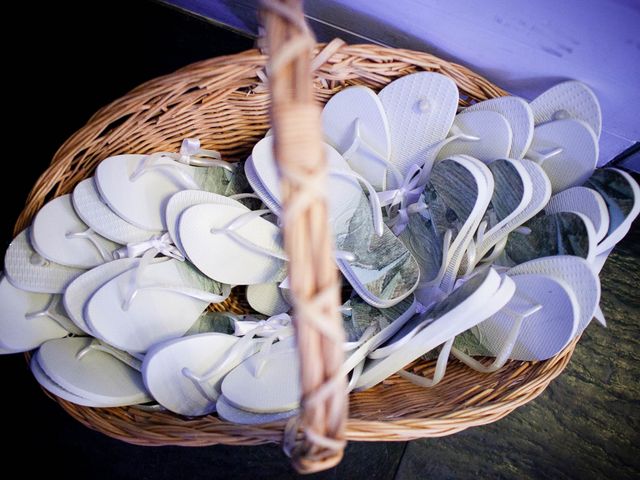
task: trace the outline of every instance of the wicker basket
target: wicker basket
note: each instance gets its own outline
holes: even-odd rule
[[[270,96],[264,74],[267,57],[257,50],[250,50],[239,54],[216,58],[191,65],[169,75],[149,81],[99,111],[57,151],[50,166],[38,180],[15,227],[16,233],[26,227],[40,207],[51,198],[71,192],[77,183],[92,174],[99,161],[109,156],[126,152],[139,153],[177,150],[184,137],[199,137],[205,148],[219,150],[228,161],[243,160],[269,127]],[[367,391],[350,395],[348,419],[344,430],[336,434],[349,440],[370,441],[392,440],[403,441],[417,438],[449,435],[467,428],[496,421],[537,396],[566,367],[575,346],[574,341],[561,354],[545,362],[510,362],[494,374],[477,373],[452,358],[445,379],[433,389],[420,388],[396,376]],[[350,85],[365,85],[377,90],[398,77],[421,70],[440,72],[454,80],[461,91],[461,104],[503,95],[504,91],[465,67],[447,62],[426,53],[368,45],[347,45],[335,40],[327,45],[315,45],[310,66],[314,72],[313,95],[321,104],[341,89]],[[200,446],[216,444],[251,445],[283,441],[284,423],[250,426],[226,423],[214,415],[190,419],[166,412],[151,412],[135,407],[97,409],[84,407],[54,398],[69,414],[87,426],[115,438],[138,445],[169,445]],[[431,375],[434,362],[417,361],[409,368],[415,373]],[[339,457],[320,465],[315,457],[313,466],[297,465],[300,470],[311,471],[331,466]],[[243,303],[234,295],[223,307],[238,312],[243,311]],[[291,41],[285,34],[281,41]]]

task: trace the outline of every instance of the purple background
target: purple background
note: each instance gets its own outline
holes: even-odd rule
[[[640,25],[640,0],[383,0],[308,0],[304,8],[320,40],[339,36],[350,42],[371,41],[387,45],[425,50],[459,62],[477,71],[512,93],[530,100],[550,86],[564,79],[578,79],[591,86],[601,101],[604,121],[601,142],[600,164],[607,162],[640,138],[640,37],[637,32]],[[168,2],[250,34],[256,35],[256,0],[169,0]]]

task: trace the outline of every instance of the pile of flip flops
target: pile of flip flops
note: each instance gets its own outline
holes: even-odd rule
[[[452,355],[473,368],[490,374],[510,360],[539,361],[558,354],[585,329],[594,316],[601,322],[599,273],[611,249],[623,238],[640,209],[640,189],[629,173],[613,168],[596,169],[602,117],[594,92],[578,81],[560,83],[529,103],[517,97],[495,98],[459,110],[459,91],[450,77],[424,71],[397,79],[377,93],[361,85],[343,89],[328,101],[322,115],[328,173],[326,192],[336,263],[343,277],[344,373],[351,391],[370,388],[396,373],[426,388],[440,382]],[[36,215],[31,226],[16,237],[6,251],[4,275],[0,281],[0,353],[34,351],[30,370],[45,389],[71,402],[96,408],[142,404],[191,417],[215,412],[226,420],[253,425],[294,416],[300,404],[299,366],[292,323],[286,254],[282,242],[282,200],[270,133],[256,144],[246,162],[226,163],[216,151],[202,149],[197,139],[185,139],[179,152],[159,152],[148,155],[125,154],[103,159],[93,176],[79,183],[71,194],[52,199]],[[208,306],[228,300],[233,287],[242,288],[254,312],[246,315],[212,311]],[[434,377],[426,378],[402,369],[423,355],[437,359]],[[477,356],[496,357],[491,363],[477,361]]]

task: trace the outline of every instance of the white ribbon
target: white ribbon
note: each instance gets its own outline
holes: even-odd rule
[[[154,249],[157,253],[182,261],[186,260],[184,256],[173,243],[171,238],[168,232],[163,233],[165,234],[153,236],[147,240],[139,242],[130,243],[123,247],[113,252],[114,259],[129,258],[133,258],[143,256],[147,251]]]
[[[267,337],[282,331],[283,328],[291,326],[291,317],[285,313],[275,315],[265,320],[251,320],[252,317],[246,317],[243,319],[231,317],[233,323],[234,331],[233,335],[238,336],[252,335],[256,336]]]
[[[396,236],[403,232],[408,224],[410,213],[416,213],[422,210],[428,210],[427,204],[418,204],[425,187],[421,182],[420,176],[421,166],[413,165],[407,173],[402,182],[398,188],[380,192],[377,194],[381,207],[388,207],[388,211],[392,212],[389,225]],[[399,206],[398,210],[393,213],[393,207]]]
[[[398,188],[383,191],[377,193],[381,207],[390,206],[390,207],[407,203],[415,203],[418,199],[424,188],[418,185],[418,179],[417,175],[422,168],[416,165],[412,165],[412,166]]]
[[[227,162],[223,161],[220,153],[214,150],[201,149],[200,139],[194,138],[188,138],[183,140],[177,161],[187,165],[205,167],[220,167],[232,172],[234,170],[234,166]]]

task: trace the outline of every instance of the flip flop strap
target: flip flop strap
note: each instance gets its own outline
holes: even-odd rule
[[[425,186],[428,182],[431,171],[431,167],[436,160],[443,147],[452,142],[457,140],[464,141],[479,141],[481,138],[466,134],[458,127],[453,125],[449,133],[453,133],[453,135],[433,144],[428,147],[425,155],[425,159],[421,166],[421,171],[419,177],[419,184]]]
[[[358,379],[359,379],[363,371],[365,363],[366,363],[366,359],[364,359],[356,365],[351,373],[351,377],[347,387],[347,391],[350,392],[356,387]]]
[[[216,294],[195,288],[183,286],[163,285],[152,285],[141,287],[140,281],[146,269],[150,263],[158,253],[154,248],[146,252],[142,257],[138,265],[130,275],[131,285],[130,283],[129,293],[123,302],[122,309],[126,311],[141,291],[164,291],[179,294],[210,303],[218,303],[224,301],[230,294],[231,287],[227,285],[222,285],[222,294]]]
[[[76,355],[76,359],[80,361],[89,353],[93,351],[98,351],[106,353],[132,368],[138,371],[142,371],[142,360],[138,359],[124,351],[117,349],[97,339],[93,339],[87,346],[79,351]]]
[[[436,366],[433,377],[432,378],[428,378],[403,370],[399,371],[398,374],[405,379],[416,385],[428,388],[435,386],[441,381],[445,374],[448,360],[454,340],[454,337],[443,344],[437,359]]]
[[[224,226],[220,228],[214,228],[210,230],[210,233],[215,235],[220,234],[225,234],[242,246],[253,252],[285,261],[289,261],[285,253],[272,250],[256,244],[244,236],[235,231],[257,218],[272,213],[269,209],[264,209],[258,210],[248,211],[240,215]]]
[[[507,305],[500,311],[504,314],[506,314],[514,320],[513,324],[502,346],[496,356],[495,360],[489,365],[485,365],[459,350],[455,348],[452,351],[453,355],[459,360],[475,370],[486,373],[490,373],[496,371],[506,364],[516,344],[517,339],[525,319],[543,308],[543,305],[536,302],[522,292],[516,292],[515,296],[525,300],[531,307],[523,312],[516,312]]]
[[[45,308],[39,311],[27,313],[25,316],[25,320],[32,320],[38,318],[47,317],[54,321],[62,328],[71,333],[83,333],[66,317],[56,312],[56,308],[59,304],[61,300],[61,296],[57,295],[53,295],[45,307]]]
[[[536,151],[531,149],[526,153],[525,158],[531,160],[540,165],[542,165],[545,161],[558,155],[563,152],[563,148],[559,147],[553,148],[545,152]]]
[[[140,162],[138,166],[130,176],[129,180],[134,182],[143,175],[152,171],[159,170],[172,175],[173,179],[181,184],[182,188],[194,190],[200,188],[191,175],[177,164],[167,163],[157,163],[161,160],[170,159],[176,161],[179,157],[178,155],[165,152],[157,152],[143,158]]]
[[[87,228],[86,230],[79,232],[69,232],[64,236],[68,239],[84,239],[88,241],[93,245],[100,255],[105,262],[113,260],[113,254],[104,247],[100,241],[102,237],[97,234],[92,228]]]
[[[436,276],[431,281],[425,282],[420,284],[420,288],[439,287],[441,284],[445,275],[447,269],[449,252],[453,239],[453,231],[450,229],[448,229],[443,236],[443,245],[441,259],[441,264],[438,272]]]
[[[391,172],[397,185],[402,184],[402,175],[398,167],[389,160],[381,156],[378,151],[365,140],[362,134],[361,123],[360,118],[356,118],[354,122],[354,134],[352,142],[342,155],[344,159],[348,161],[356,152],[362,148],[366,149],[374,160],[386,167],[387,172],[385,172],[384,183],[386,188],[386,173]]]
[[[278,252],[261,246],[254,243],[247,238],[235,231],[248,223],[258,217],[274,213],[268,209],[261,209],[259,210],[247,211],[234,219],[226,225],[220,228],[211,230],[210,233],[215,234],[223,234],[227,235],[241,245],[251,251],[284,261],[288,261],[288,256],[282,251]],[[347,261],[351,261],[355,260],[355,256],[350,252],[342,250],[335,250],[335,258]],[[281,219],[278,217],[279,223]]]

